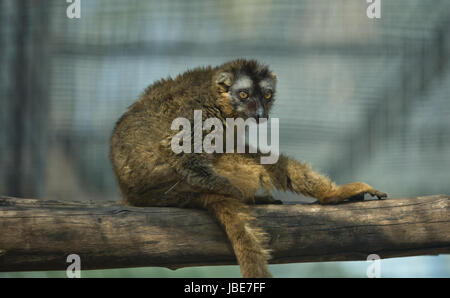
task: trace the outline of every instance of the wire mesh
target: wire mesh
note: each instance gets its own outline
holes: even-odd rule
[[[427,193],[450,193],[450,99],[450,76],[448,60],[450,52],[450,1],[410,0],[382,1],[382,18],[374,21],[366,16],[367,2],[358,0],[326,1],[301,0],[195,1],[176,0],[164,1],[135,0],[131,1],[109,0],[81,1],[81,19],[70,19],[66,17],[67,2],[56,0],[0,0],[0,130],[0,193],[5,195],[42,197],[48,199],[116,199],[118,194],[108,156],[108,140],[115,121],[149,84],[161,78],[174,75],[200,65],[216,65],[237,57],[255,58],[270,65],[279,77],[277,104],[272,116],[280,118],[280,151],[308,162],[340,183],[356,180],[366,181],[393,196],[417,195]]]

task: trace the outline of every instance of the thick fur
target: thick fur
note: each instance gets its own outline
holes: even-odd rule
[[[203,118],[217,117],[224,122],[226,118],[248,118],[256,112],[256,104],[240,102],[230,96],[233,80],[244,74],[256,83],[265,80],[274,85],[276,81],[275,75],[266,67],[253,60],[236,60],[214,68],[210,67],[198,68],[186,72],[173,79],[162,80],[151,85],[117,122],[111,138],[110,156],[124,202],[136,206],[166,206],[200,208],[208,210],[224,228],[230,241],[244,277],[270,277],[267,265],[269,253],[266,247],[266,235],[255,224],[247,205],[258,203],[278,203],[269,196],[274,188],[306,195],[316,198],[323,204],[339,202],[346,199],[360,198],[366,193],[380,197],[387,196],[366,184],[359,182],[338,186],[326,177],[314,171],[307,165],[285,156],[281,155],[277,163],[272,165],[260,165],[260,154],[188,154],[182,153],[177,155],[170,148],[171,139],[177,132],[169,129],[174,118],[184,117],[193,122],[193,110],[202,110]],[[264,109],[264,113],[268,113],[273,103],[273,99],[259,102],[259,110]],[[262,189],[267,194],[259,197],[255,194]]]

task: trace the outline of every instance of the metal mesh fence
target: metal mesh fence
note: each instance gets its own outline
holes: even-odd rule
[[[66,17],[67,2],[60,0],[0,0],[0,193],[6,195],[44,197],[48,199],[116,199],[118,194],[108,156],[108,140],[115,121],[149,84],[163,77],[175,75],[189,68],[209,64],[215,65],[237,57],[255,58],[270,65],[279,78],[277,103],[272,116],[280,118],[280,151],[309,162],[315,168],[328,174],[337,182],[366,181],[393,196],[416,195],[427,193],[450,193],[450,68],[448,62],[450,51],[450,2],[445,0],[408,0],[382,1],[381,20],[369,19],[366,14],[367,2],[359,0],[319,1],[309,0],[187,1],[111,0],[81,1],[81,19],[70,19]]]

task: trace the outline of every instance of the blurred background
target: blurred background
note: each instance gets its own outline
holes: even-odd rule
[[[81,19],[69,19],[65,13],[70,4],[63,0],[0,0],[0,195],[40,198],[50,200],[117,200],[119,196],[108,156],[108,140],[115,122],[149,84],[163,77],[171,76],[200,65],[216,65],[235,58],[254,58],[269,65],[277,74],[279,80],[277,101],[272,116],[280,118],[280,151],[310,163],[316,169],[327,174],[338,183],[365,181],[394,197],[450,193],[450,0],[381,0],[381,19],[369,19],[366,14],[368,3],[364,0],[229,0],[219,1],[197,0],[97,0],[81,1]],[[450,277],[450,256],[432,256],[382,260],[382,277]],[[271,265],[275,277],[365,277],[367,262],[332,262],[303,264]],[[161,277],[240,276],[238,266],[188,268],[172,271],[161,268],[147,268],[82,272],[83,276],[144,276]],[[0,273],[0,277],[17,276],[65,276],[65,272],[41,272],[37,273]],[[279,194],[281,198],[292,200],[293,195]]]

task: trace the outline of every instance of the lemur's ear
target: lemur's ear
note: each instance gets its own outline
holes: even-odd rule
[[[275,80],[277,80],[277,77],[275,73],[271,71],[270,70],[269,75]]]
[[[233,79],[233,75],[231,73],[227,72],[222,72],[217,76],[216,83],[220,85],[225,85],[226,87],[230,87],[232,84]]]

